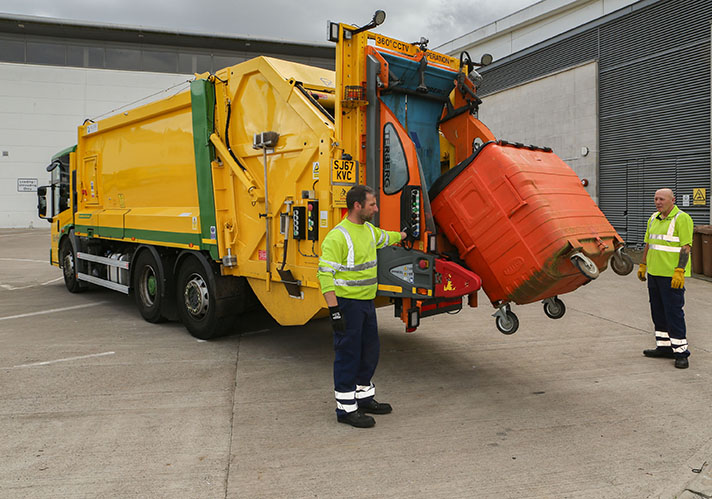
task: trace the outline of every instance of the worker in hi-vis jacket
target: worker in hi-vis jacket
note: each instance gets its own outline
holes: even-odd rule
[[[377,249],[397,243],[406,238],[405,232],[384,231],[369,222],[378,211],[374,190],[364,185],[356,185],[349,190],[346,197],[348,215],[328,233],[321,246],[322,254],[319,263],[318,275],[322,291],[329,309],[332,323],[335,355],[334,366],[334,380],[337,420],[342,423],[364,428],[372,427],[376,420],[364,413],[385,414],[392,412],[390,404],[377,402],[374,398],[375,388],[372,380],[378,361],[380,348],[374,302],[377,291]]]
[[[645,281],[647,275],[651,314],[655,328],[656,348],[643,350],[644,356],[651,357],[675,358],[675,368],[687,368],[689,354],[683,307],[684,303],[684,278],[691,275],[689,259],[693,235],[693,222],[690,216],[675,205],[675,197],[672,190],[667,188],[656,191],[654,199],[657,211],[649,218],[645,235],[645,248],[638,272],[639,280]]]

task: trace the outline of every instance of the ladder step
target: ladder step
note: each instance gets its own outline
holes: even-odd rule
[[[103,279],[97,277],[82,273],[77,273],[77,279],[83,281],[84,281],[104,287],[127,294],[129,294],[129,286],[124,285],[111,281]]]
[[[82,260],[103,264],[110,266],[117,267],[124,269],[129,269],[129,262],[109,258],[82,252],[77,252],[77,259]]]

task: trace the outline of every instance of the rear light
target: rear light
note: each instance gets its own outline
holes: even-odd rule
[[[408,312],[408,316],[407,331],[410,332],[414,331],[419,325],[420,317],[419,311],[417,307],[415,308],[411,308]]]
[[[435,253],[437,253],[437,236],[431,233],[428,237],[428,252]]]

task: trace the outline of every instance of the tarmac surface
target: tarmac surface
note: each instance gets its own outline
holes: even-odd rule
[[[189,498],[357,497],[416,498],[712,498],[712,368],[712,282],[687,278],[686,310],[691,357],[689,370],[674,369],[671,359],[645,359],[641,350],[655,346],[645,287],[633,274],[621,278],[608,269],[597,280],[563,297],[568,313],[558,321],[546,318],[540,304],[513,307],[521,322],[519,332],[507,337],[496,330],[485,295],[480,293],[480,308],[424,319],[418,331],[408,335],[389,307],[379,310],[382,358],[376,374],[377,400],[391,402],[394,413],[378,417],[374,429],[358,429],[335,422],[330,325],[323,320],[300,327],[280,327],[265,317],[249,317],[238,326],[250,332],[209,342],[194,340],[179,323],[151,324],[143,321],[129,296],[97,288],[73,295],[65,289],[60,270],[48,265],[49,231],[4,229],[0,237],[0,498],[114,497]]]

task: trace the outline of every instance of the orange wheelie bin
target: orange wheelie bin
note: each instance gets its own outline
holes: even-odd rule
[[[558,296],[574,290],[593,279],[612,262],[615,273],[626,274],[632,271],[633,263],[623,251],[624,242],[586,191],[574,171],[549,149],[492,141],[483,145],[471,156],[436,180],[429,192],[434,218],[448,240],[457,247],[460,257],[469,268],[481,276],[484,290],[492,304],[501,310],[495,314],[499,330],[506,333],[518,327],[518,321],[509,308],[509,303],[524,304],[542,300],[546,314],[553,319],[563,316],[566,308]]]

